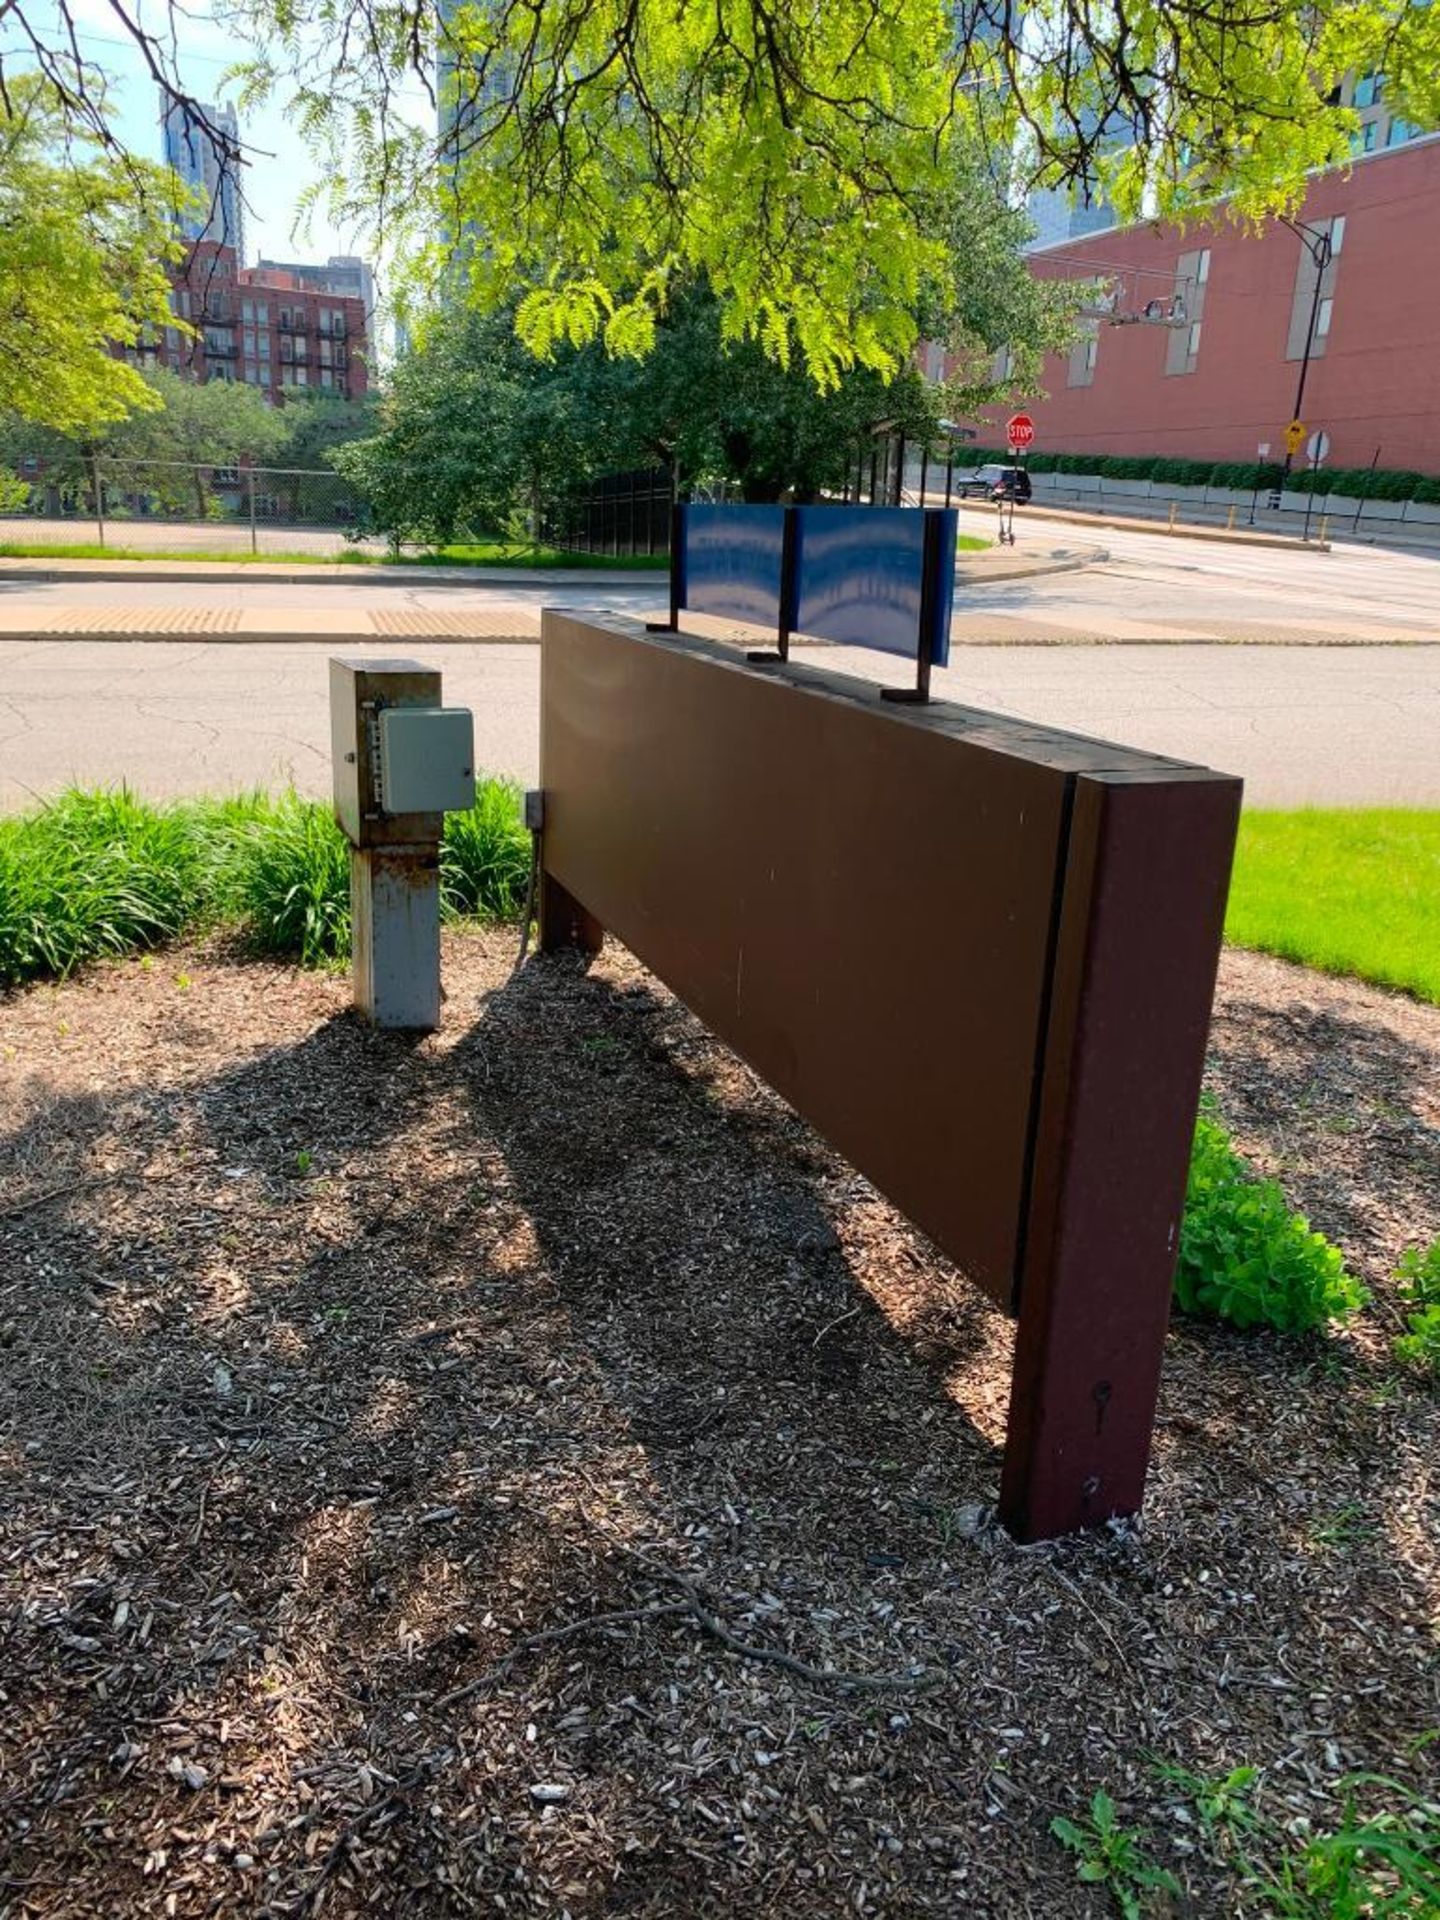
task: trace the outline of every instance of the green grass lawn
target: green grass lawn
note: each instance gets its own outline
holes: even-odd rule
[[[154,549],[84,542],[55,544],[0,541],[0,558],[29,559],[158,561],[170,563],[192,561],[223,562],[238,565],[302,565],[524,567],[614,570],[661,570],[669,566],[665,555],[616,556],[590,554],[502,541],[459,544],[393,556],[346,547],[333,554],[303,552],[186,548]]]
[[[61,544],[0,541],[0,558],[65,560],[186,561],[224,562],[237,565],[301,565],[509,567],[660,571],[668,569],[668,556],[662,554],[637,556],[596,554],[497,540],[484,542],[457,543],[438,548],[405,552],[397,557],[345,547],[335,553],[264,551],[254,554],[246,550],[173,548],[162,550],[79,541]],[[988,549],[991,541],[963,534],[957,538],[957,551],[968,552]]]
[[[1315,810],[1247,812],[1243,815],[1225,933],[1233,943],[1278,954],[1324,971],[1348,974],[1405,990],[1440,1005],[1440,810]]]

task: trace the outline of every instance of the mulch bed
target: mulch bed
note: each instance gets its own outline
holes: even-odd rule
[[[1023,1551],[990,1524],[1005,1409],[1010,1326],[620,949],[590,970],[546,960],[510,982],[511,935],[448,936],[446,1026],[423,1043],[369,1033],[347,1012],[347,983],[188,950],[0,1001],[0,1913],[58,1915],[961,1916],[1083,1916],[1113,1911],[1047,1831],[1103,1785],[1188,1890],[1177,1913],[1229,1914],[1237,1897],[1152,1762],[1212,1773],[1254,1763],[1276,1816],[1332,1825],[1347,1769],[1416,1774],[1415,1739],[1440,1724],[1437,1398],[1390,1364],[1396,1254],[1440,1231],[1440,1011],[1255,956],[1226,955],[1209,1077],[1237,1139],[1344,1250],[1377,1299],[1351,1332],[1306,1343],[1183,1323],[1172,1334],[1144,1523]]]

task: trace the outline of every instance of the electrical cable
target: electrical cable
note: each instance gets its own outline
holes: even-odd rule
[[[540,861],[540,830],[531,829],[531,863],[525,903],[522,920],[521,941],[511,976],[512,980],[517,976],[526,961],[529,945],[532,921],[535,909]]]

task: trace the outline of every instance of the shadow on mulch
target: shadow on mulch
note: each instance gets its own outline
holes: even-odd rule
[[[1401,994],[1390,995],[1325,978],[1264,956],[1229,954],[1225,966],[1238,975],[1236,991],[1221,1002],[1212,1036],[1211,1082],[1240,1141],[1280,1178],[1290,1201],[1342,1249],[1367,1282],[1384,1286],[1403,1247],[1440,1232],[1440,1049],[1435,1012]],[[1428,1045],[1416,1044],[1421,1032],[1431,1035]]]
[[[157,1071],[61,1092],[32,1061],[30,1104],[0,1140],[27,1193],[104,1177],[66,1202],[0,1217],[1,1337],[0,1689],[0,1912],[698,1915],[1099,1913],[1046,1828],[1101,1783],[1159,1822],[1168,1797],[1140,1769],[1148,1748],[1192,1766],[1273,1765],[1281,1792],[1320,1818],[1341,1763],[1389,1766],[1437,1714],[1424,1624],[1435,1560],[1413,1536],[1434,1428],[1358,1359],[1189,1327],[1172,1343],[1147,1534],[1019,1551],[981,1522],[995,1487],[1008,1350],[1006,1325],[777,1100],[622,955],[593,971],[542,961],[504,985],[503,944],[455,943],[446,966],[482,1006],[469,1030],[420,1044],[278,1009],[301,1037],[222,1069],[232,968],[202,976],[172,1044],[204,1055],[200,1072],[171,1069],[154,1034],[135,1048]],[[921,1688],[856,1692],[736,1657],[689,1611],[679,1574],[745,1643],[863,1676],[924,1674]],[[1223,1874],[1176,1855],[1201,1911],[1227,1910]],[[633,1617],[529,1647],[526,1637],[608,1610]]]

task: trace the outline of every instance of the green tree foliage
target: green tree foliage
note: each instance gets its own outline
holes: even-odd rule
[[[82,435],[66,434],[10,416],[0,418],[0,467],[16,468],[27,456],[39,460],[46,487],[90,493],[93,486],[92,456],[99,455],[108,488],[149,493],[164,509],[208,516],[210,509],[208,469],[233,466],[244,458],[261,463],[279,456],[297,426],[313,431],[322,423],[306,419],[291,421],[291,410],[269,407],[255,387],[217,380],[199,384],[161,367],[136,376],[138,393],[136,412]]]
[[[545,391],[549,372],[520,350],[508,320],[457,309],[436,322],[422,347],[400,361],[382,405],[380,434],[331,451],[331,463],[367,499],[376,525],[397,537],[446,542],[460,532],[497,528],[543,484],[545,475],[588,469],[587,434]]]
[[[932,385],[911,364],[889,379],[871,368],[851,368],[822,390],[798,362],[781,363],[758,340],[727,340],[722,302],[700,286],[670,303],[644,360],[611,356],[601,340],[557,344],[538,361],[516,341],[509,315],[439,308],[416,349],[397,367],[381,413],[381,433],[335,451],[334,464],[367,496],[378,525],[400,537],[447,541],[461,533],[504,529],[520,515],[533,516],[597,472],[670,465],[683,481],[724,480],[749,500],[773,500],[788,492],[803,500],[842,484],[877,427],[886,422],[913,442],[936,437],[940,417],[1000,396],[1009,386],[992,378],[996,344],[1018,341],[1017,364],[1031,365],[1065,334],[1070,290],[1033,281],[1017,258],[1007,218],[956,213],[978,229],[969,257],[985,268],[958,286],[937,281],[926,290],[929,329],[949,341],[960,371],[949,385]]]
[[[1345,159],[1357,117],[1335,103],[1345,73],[1384,68],[1394,108],[1421,126],[1440,122],[1440,6],[1383,0],[1026,0],[564,0],[242,0],[226,17],[254,40],[241,105],[276,94],[314,141],[337,214],[375,222],[389,244],[418,243],[421,282],[462,278],[483,310],[507,308],[518,283],[531,289],[515,320],[535,352],[602,339],[613,354],[646,354],[675,292],[703,283],[717,297],[726,341],[754,340],[782,363],[799,357],[822,387],[857,367],[892,377],[904,367],[917,336],[921,287],[941,272],[944,241],[934,216],[961,155],[977,152],[1018,186],[1072,182],[1109,196],[1126,218],[1143,208],[1179,218],[1226,195],[1242,219],[1296,205],[1310,170]],[[77,126],[109,135],[112,120],[95,72],[73,57],[74,0],[5,0],[5,19]],[[155,75],[186,97],[161,0],[109,0],[116,27],[140,46]],[[443,138],[413,103],[439,72]]]
[[[192,506],[202,519],[211,511],[206,468],[232,466],[243,458],[262,460],[272,456],[284,442],[286,431],[282,412],[267,405],[256,387],[216,379],[200,385],[163,368],[146,373],[146,384],[161,402],[157,408],[138,412],[109,430],[101,444],[107,475],[151,492],[166,506],[181,509]]]
[[[517,345],[509,309],[492,315],[445,300],[416,326],[418,348],[396,368],[378,436],[336,454],[336,465],[368,496],[380,525],[403,536],[447,540],[464,529],[501,529],[520,510],[531,514],[595,472],[665,463],[685,480],[724,479],[748,499],[809,498],[841,485],[877,426],[886,421],[912,441],[935,436],[939,421],[1032,388],[1045,354],[1065,344],[1080,289],[1031,277],[1018,256],[1027,225],[974,155],[933,199],[928,218],[937,239],[936,266],[914,289],[911,329],[945,345],[953,377],[937,386],[922,379],[911,360],[892,370],[855,364],[820,384],[797,356],[781,357],[765,339],[733,335],[724,300],[701,278],[672,290],[644,358],[613,354],[602,337],[550,341],[539,358]],[[1007,349],[1008,370],[997,377],[997,351]]]
[[[943,240],[933,216],[959,153],[981,152],[997,174],[1019,163],[1022,184],[1083,181],[1133,217],[1147,194],[1159,214],[1182,216],[1228,193],[1242,218],[1297,204],[1309,170],[1345,159],[1356,116],[1333,103],[1345,72],[1384,66],[1397,109],[1424,125],[1440,119],[1440,8],[1388,0],[1034,0],[1023,7],[973,0],[461,0],[244,0],[260,53],[248,73],[251,96],[278,89],[326,154],[340,209],[448,236],[423,262],[429,278],[462,272],[474,300],[493,311],[527,284],[516,324],[535,352],[602,339],[618,355],[650,352],[673,289],[702,281],[718,298],[726,340],[754,339],[783,364],[795,354],[823,387],[857,366],[894,376],[916,341],[919,290],[942,270]],[[438,62],[449,135],[438,144],[388,105]]]
[[[53,87],[33,72],[9,78],[0,94],[0,410],[72,435],[93,435],[107,423],[158,403],[138,372],[111,353],[111,343],[134,344],[146,329],[170,322],[165,262],[174,254],[169,173],[143,162],[120,160],[74,123]]]
[[[283,436],[271,450],[271,457],[281,466],[299,469],[317,469],[329,464],[329,455],[336,449],[373,433],[377,424],[377,400],[371,393],[352,399],[307,389],[287,389],[284,408],[276,415]]]

